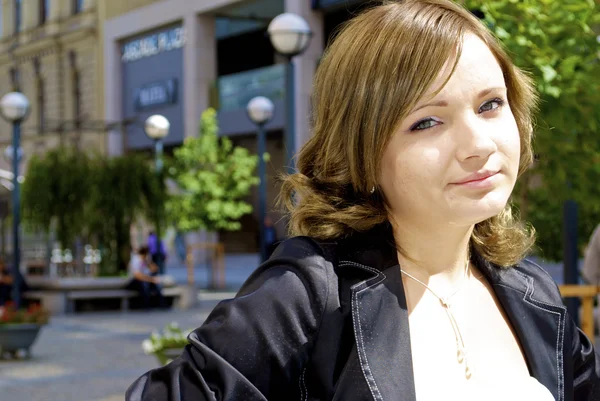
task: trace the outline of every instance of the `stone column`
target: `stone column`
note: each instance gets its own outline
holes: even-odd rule
[[[104,107],[105,120],[111,122],[122,121],[122,110],[121,75],[122,75],[120,47],[118,43],[113,41],[105,32],[104,39]],[[111,156],[121,155],[124,151],[123,144],[123,138],[126,130],[117,128],[108,133],[107,142],[107,153]]]
[[[312,133],[310,125],[310,115],[311,111],[310,102],[313,80],[318,62],[323,52],[324,48],[323,44],[324,26],[322,13],[311,9],[310,1],[304,0],[285,0],[285,11],[294,13],[303,17],[308,23],[313,33],[309,46],[303,54],[294,58],[295,72],[295,116],[296,120],[295,125],[295,152],[297,153],[310,137]]]
[[[51,21],[56,21],[60,19],[61,13],[61,7],[63,4],[62,5],[60,1],[50,1],[49,5],[50,9],[48,15],[48,20]]]
[[[216,63],[217,65],[215,22],[214,16],[192,14],[184,17],[184,27],[186,39],[184,50],[183,76],[184,80],[184,137],[195,136],[199,135],[199,125],[202,112],[210,106],[210,91],[211,85],[216,79]],[[186,234],[186,243],[191,244],[201,242],[217,242],[217,235],[203,231],[198,231]],[[194,252],[196,263],[205,259],[206,251],[201,250]]]
[[[91,9],[97,6],[97,0],[84,0],[83,7],[83,11],[86,11]],[[103,0],[105,1],[107,0]]]
[[[186,39],[184,50],[183,74],[184,80],[183,84],[184,92],[184,136],[197,136],[201,113],[209,106],[210,88],[216,77],[216,50],[215,17],[208,15],[187,15],[184,20],[184,27]]]
[[[14,18],[13,20],[14,11],[13,13],[14,2],[2,1],[0,3],[1,10],[2,26],[2,37],[7,37],[11,36],[14,32]]]
[[[39,24],[39,3],[36,1],[25,1],[21,0],[21,30],[26,31],[35,27]]]

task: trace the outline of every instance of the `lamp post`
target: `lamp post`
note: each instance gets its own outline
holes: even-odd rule
[[[147,136],[154,141],[155,149],[155,168],[157,176],[161,179],[162,175],[163,161],[163,139],[169,134],[170,124],[167,118],[161,115],[155,114],[147,118],[144,125],[144,129]],[[157,209],[156,234],[158,251],[160,252],[161,248],[161,242],[160,217]],[[159,262],[159,274],[164,274],[164,261]]]
[[[292,13],[284,13],[275,17],[270,23],[267,30],[271,43],[277,53],[283,56],[287,59],[286,77],[286,135],[285,139],[288,167],[291,173],[294,169],[293,162],[293,158],[295,151],[295,115],[294,92],[294,85],[295,73],[292,58],[304,52],[309,44],[312,33],[308,24],[302,17]]]
[[[247,113],[251,121],[257,125],[258,131],[258,150],[259,162],[258,169],[260,182],[259,187],[259,242],[261,261],[262,263],[268,258],[267,251],[265,234],[266,204],[266,168],[264,159],[264,155],[266,150],[265,125],[273,118],[274,106],[271,100],[261,95],[250,100],[247,106]]]
[[[21,301],[21,292],[22,280],[20,270],[20,243],[19,239],[20,213],[20,196],[19,163],[21,158],[19,153],[20,147],[20,126],[22,121],[27,117],[30,107],[29,101],[26,96],[19,92],[11,92],[0,98],[0,113],[5,120],[12,124],[12,157],[13,179],[12,201],[13,217],[13,266],[12,270],[13,278],[13,289],[12,298],[17,308],[19,308]]]

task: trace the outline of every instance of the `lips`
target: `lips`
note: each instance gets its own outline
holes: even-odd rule
[[[455,182],[452,184],[459,185],[478,182],[483,181],[499,173],[499,170],[492,171],[490,170],[485,170],[470,175],[461,180],[457,182]]]

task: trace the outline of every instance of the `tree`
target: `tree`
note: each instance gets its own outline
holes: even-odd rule
[[[130,227],[137,217],[144,217],[150,219],[155,219],[158,200],[163,200],[162,183],[152,169],[147,159],[140,155],[129,155],[107,158],[96,158],[89,179],[93,184],[86,203],[87,224],[88,230],[96,235],[104,251],[103,262],[107,262],[102,266],[104,273],[113,273],[126,270],[131,251],[130,236]]]
[[[23,189],[23,198],[22,205],[24,222],[34,229],[48,233],[54,230],[61,248],[70,248],[77,237],[87,237],[88,241],[96,240],[103,252],[101,271],[106,274],[115,273],[126,269],[130,253],[130,227],[135,218],[142,216],[156,220],[156,205],[164,199],[163,183],[152,170],[148,161],[140,155],[131,155],[109,158],[98,156],[93,157],[77,152],[73,149],[61,147],[50,151],[40,157],[36,155],[29,164]]]
[[[600,222],[600,121],[600,79],[599,46],[592,28],[600,23],[600,16],[593,0],[467,0],[466,7],[482,11],[488,25],[503,43],[517,65],[533,76],[541,99],[535,132],[534,148],[536,155],[534,166],[522,177],[515,191],[515,201],[524,219],[529,221],[538,230],[538,245],[542,256],[548,259],[561,260],[563,251],[561,228],[563,202],[571,198],[579,204],[579,246],[581,250],[596,224]]]
[[[171,195],[167,203],[167,214],[179,230],[186,231],[203,229],[209,231],[228,230],[232,231],[241,229],[239,219],[244,215],[252,212],[252,206],[243,199],[249,194],[252,186],[257,185],[259,180],[254,174],[258,161],[258,156],[249,154],[247,149],[233,146],[231,141],[225,137],[219,137],[216,111],[211,108],[202,113],[199,136],[186,138],[183,145],[174,151],[174,156],[168,169],[169,176],[177,185],[176,193]]]
[[[62,247],[68,247],[72,245],[76,237],[85,231],[86,223],[86,200],[91,188],[89,177],[91,169],[91,162],[89,157],[72,149],[61,147],[50,151],[41,156],[33,156],[27,168],[26,179],[22,187],[22,200],[23,222],[28,225],[34,230],[38,230],[47,234],[54,228],[58,241]]]

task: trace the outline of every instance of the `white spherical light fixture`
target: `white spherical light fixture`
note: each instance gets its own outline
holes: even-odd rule
[[[267,31],[272,44],[276,51],[282,55],[292,57],[303,52],[308,46],[312,33],[308,24],[303,18],[293,13],[284,13],[275,17],[269,24]]]
[[[249,117],[255,124],[259,125],[263,125],[272,119],[274,112],[274,107],[273,102],[269,99],[263,96],[258,96],[253,98],[248,102],[247,107],[247,112]]]

